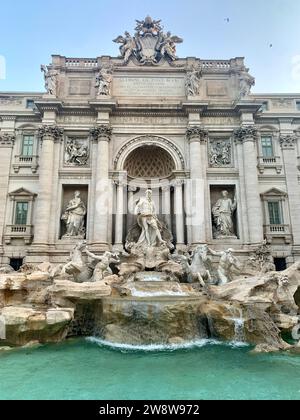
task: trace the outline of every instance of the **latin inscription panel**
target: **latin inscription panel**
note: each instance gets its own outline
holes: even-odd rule
[[[183,77],[114,77],[113,84],[113,96],[117,96],[148,97],[163,96],[174,97],[180,97],[185,96],[185,81]]]

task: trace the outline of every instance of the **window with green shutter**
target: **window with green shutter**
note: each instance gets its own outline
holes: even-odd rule
[[[283,223],[282,218],[281,211],[281,207],[280,202],[269,202],[268,205],[269,212],[269,216],[270,224],[273,225],[278,225]]]
[[[28,208],[29,207],[28,202],[17,202],[16,204],[15,223],[17,225],[25,225],[27,224]]]
[[[261,137],[261,141],[262,151],[263,157],[267,158],[274,157],[273,142],[272,136],[263,136]]]
[[[22,152],[22,156],[31,156],[33,155],[33,151],[34,137],[33,135],[24,135],[23,137]]]

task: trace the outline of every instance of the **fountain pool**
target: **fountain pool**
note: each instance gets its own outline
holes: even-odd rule
[[[177,346],[161,347],[143,347],[137,348],[125,346],[113,348],[96,339],[69,340],[60,345],[49,345],[33,349],[24,349],[0,353],[0,399],[70,399],[88,400],[93,399],[185,399],[271,399],[300,400],[300,357],[284,354],[265,354],[255,355],[250,353],[251,348],[244,346],[225,345],[214,341],[202,340],[181,348]]]

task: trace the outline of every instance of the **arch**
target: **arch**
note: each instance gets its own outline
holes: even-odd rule
[[[264,124],[266,125],[262,125],[258,127],[258,131],[261,133],[265,133],[267,132],[275,134],[280,132],[279,128],[274,125],[268,125]]]
[[[175,169],[175,163],[172,157],[166,150],[154,145],[149,146],[145,145],[140,147],[133,150],[127,157],[124,163],[124,170],[126,170],[129,177],[137,179],[149,179],[166,178],[170,177]]]
[[[16,131],[20,131],[24,130],[31,131],[37,131],[39,129],[40,125],[40,124],[27,123],[23,123],[19,125],[16,125]]]
[[[185,161],[182,153],[176,145],[168,139],[160,136],[148,135],[142,135],[134,138],[128,141],[121,147],[116,156],[114,160],[114,166],[115,170],[124,170],[125,161],[130,154],[135,150],[141,147],[146,146],[155,146],[164,149],[172,158],[174,162],[175,166],[175,170],[185,170]]]

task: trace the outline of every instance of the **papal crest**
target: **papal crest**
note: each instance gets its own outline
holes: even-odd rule
[[[181,38],[171,35],[171,32],[164,33],[160,21],[155,21],[149,16],[143,21],[136,21],[137,23],[135,36],[133,37],[127,32],[125,32],[124,36],[120,36],[113,41],[120,44],[121,44],[120,49],[121,56],[123,59],[124,64],[127,64],[130,58],[136,58],[139,63],[143,65],[152,65],[159,64],[162,59],[165,58],[169,61],[174,61],[177,59],[176,54],[176,44],[184,42]]]

